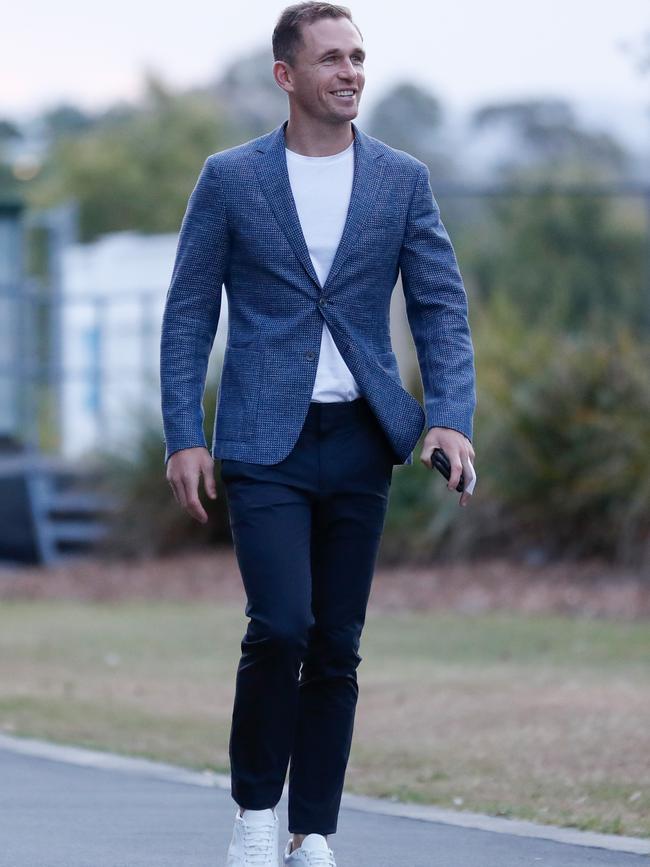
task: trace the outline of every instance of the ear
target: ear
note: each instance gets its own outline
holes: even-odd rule
[[[284,90],[288,92],[293,92],[292,72],[290,66],[285,61],[279,60],[274,62],[273,67],[273,73],[276,83]]]

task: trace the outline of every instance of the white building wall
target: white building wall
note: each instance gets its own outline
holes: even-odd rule
[[[159,382],[159,353],[160,331],[165,299],[171,278],[178,239],[177,234],[144,235],[129,231],[109,234],[92,243],[71,245],[64,250],[62,258],[62,357],[63,361],[62,412],[62,451],[68,457],[78,456],[97,447],[128,448],[144,416],[161,425]],[[227,298],[224,290],[222,297],[222,310],[210,364],[222,353],[227,331]]]

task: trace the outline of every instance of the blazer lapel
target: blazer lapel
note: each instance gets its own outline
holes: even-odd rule
[[[280,225],[299,260],[320,292],[330,285],[346,258],[352,253],[359,234],[374,205],[381,181],[384,163],[381,151],[375,148],[372,141],[353,122],[354,140],[354,173],[350,201],[342,235],[324,286],[322,287],[315,271],[302,230],[292,191],[288,172],[285,149],[285,132],[287,120],[257,146],[255,166],[261,187]]]

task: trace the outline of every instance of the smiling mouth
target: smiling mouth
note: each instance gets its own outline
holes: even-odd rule
[[[344,89],[339,91],[331,92],[334,96],[340,99],[353,99],[356,94],[356,91],[348,89]]]

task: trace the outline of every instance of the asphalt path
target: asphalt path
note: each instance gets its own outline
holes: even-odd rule
[[[0,867],[182,867],[223,867],[232,830],[236,807],[222,778],[219,786],[194,771],[183,776],[183,769],[126,759],[122,768],[119,756],[111,767],[111,754],[79,751],[75,756],[52,758],[15,749],[10,739],[0,735]],[[356,799],[344,794],[337,833],[328,837],[339,867],[563,867],[582,867],[586,865],[615,865],[637,867],[650,864],[642,841],[638,841],[639,853],[613,850],[611,837],[585,834],[584,840],[597,844],[600,838],[608,848],[529,836],[523,823],[517,834],[504,831],[508,821],[485,817],[497,830],[461,826],[442,821],[379,813],[385,807],[375,799]],[[287,838],[286,790],[279,805],[280,829],[278,863]]]

